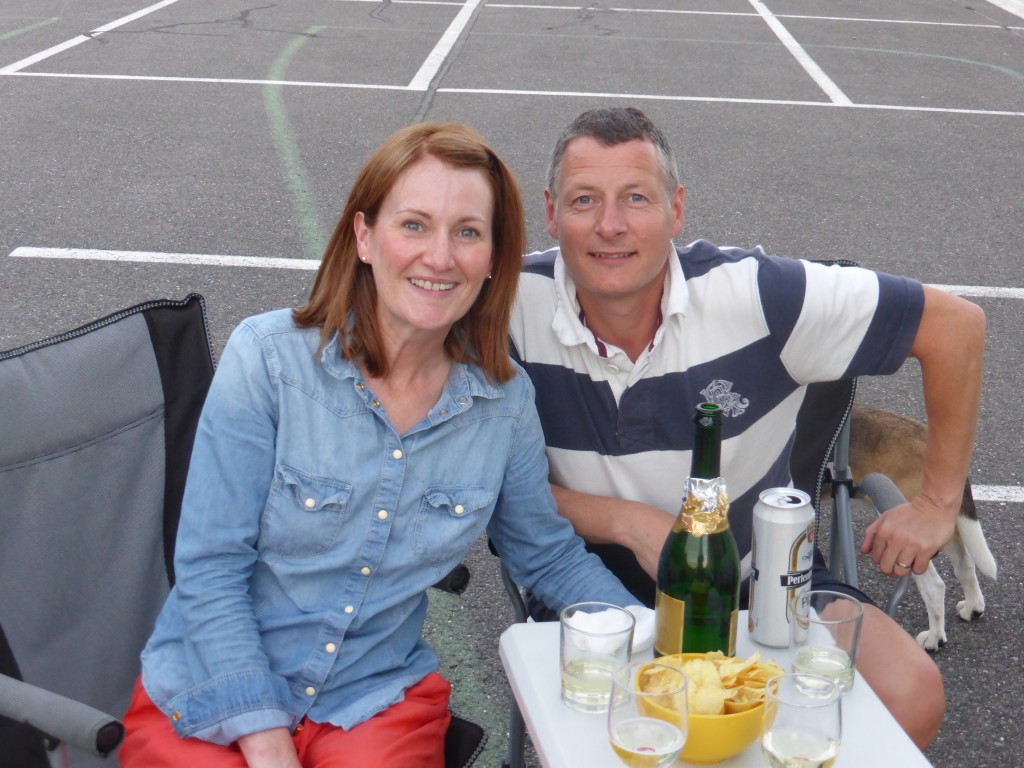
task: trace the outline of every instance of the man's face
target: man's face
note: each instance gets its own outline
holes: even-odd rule
[[[683,190],[681,186],[670,196],[663,177],[656,147],[647,140],[634,140],[606,147],[588,136],[571,141],[563,158],[558,189],[545,191],[548,234],[558,240],[562,255],[582,302],[636,298],[658,302],[673,238],[680,233],[683,225]]]

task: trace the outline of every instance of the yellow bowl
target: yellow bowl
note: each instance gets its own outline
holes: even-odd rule
[[[764,707],[763,703],[751,709],[734,714],[712,715],[689,714],[688,719],[688,736],[679,758],[682,762],[698,765],[712,765],[721,762],[742,752],[760,736]],[[654,659],[657,663],[665,659],[684,659],[703,658],[705,654],[679,654],[673,656]],[[671,713],[664,711],[664,719],[671,720]]]

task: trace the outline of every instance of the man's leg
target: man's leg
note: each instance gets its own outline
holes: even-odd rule
[[[905,630],[877,606],[865,604],[857,666],[858,670],[917,746],[922,749],[931,743],[937,734],[945,712],[944,688],[940,672],[932,659]]]

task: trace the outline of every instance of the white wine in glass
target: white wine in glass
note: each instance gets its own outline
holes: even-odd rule
[[[764,754],[771,768],[832,768],[838,757],[839,747],[838,741],[826,734],[801,727],[779,727],[765,734],[762,744]]]
[[[762,752],[771,768],[832,768],[838,757],[841,738],[841,686],[831,679],[816,675],[793,673],[775,677],[767,683],[764,717],[762,729]]]
[[[612,692],[608,715],[609,738],[613,750],[623,764],[629,768],[665,768],[674,762],[684,746],[687,733],[686,676],[677,668],[650,662],[634,662],[618,668],[613,677]]]

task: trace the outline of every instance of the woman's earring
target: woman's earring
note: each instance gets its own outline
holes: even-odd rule
[[[492,277],[492,273],[490,272],[488,272],[486,276],[486,279],[491,279]]]

